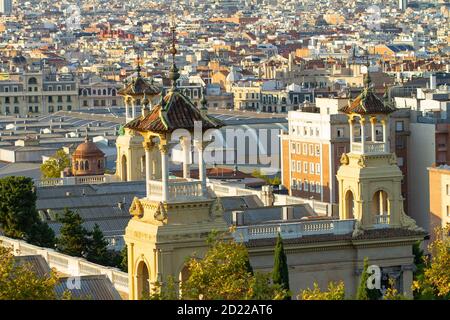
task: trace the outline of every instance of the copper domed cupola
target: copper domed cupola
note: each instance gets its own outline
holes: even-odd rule
[[[105,172],[105,166],[106,162],[105,155],[97,146],[94,142],[90,141],[88,137],[86,136],[85,142],[80,144],[76,149],[72,155],[72,172],[74,176],[99,175],[103,175]]]

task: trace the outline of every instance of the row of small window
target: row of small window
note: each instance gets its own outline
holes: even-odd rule
[[[39,113],[39,106],[28,106],[28,112],[31,113]],[[19,114],[20,112],[20,108],[17,106],[15,106],[13,110],[14,110],[14,114]],[[48,108],[48,112],[50,113],[55,112],[55,110],[54,106],[49,106]],[[11,112],[11,110],[9,106],[6,106],[5,108],[5,112],[6,114],[10,114]],[[63,106],[57,106],[57,111],[61,111],[63,110]],[[70,106],[67,106],[67,111],[71,111],[72,110],[72,106],[68,105]]]
[[[292,126],[291,129],[291,133],[294,134],[305,136],[320,136],[320,130],[319,128],[315,128],[304,126],[305,127],[296,126]]]
[[[320,194],[322,192],[320,183],[311,181],[305,180],[303,182],[299,179],[293,179],[292,181],[291,188],[294,190],[304,191],[313,192]]]
[[[321,173],[321,165],[318,163],[303,161],[303,173],[307,173],[320,175]],[[301,173],[302,171],[302,161],[298,161],[292,160],[292,172],[296,172]]]
[[[244,98],[247,99],[259,99],[259,93],[244,93]],[[243,97],[243,93],[239,93],[239,99],[242,99]]]
[[[78,161],[78,159],[75,163],[75,170],[89,170],[89,161],[87,160],[82,161],[84,160]],[[97,169],[103,169],[104,165],[104,161],[102,160],[97,160]]]
[[[3,88],[3,92],[7,92],[5,93],[12,92],[19,92],[19,88],[17,86],[13,86],[12,89],[12,91],[10,91],[10,87],[6,86],[4,87]],[[28,92],[37,92],[39,91],[39,87],[37,86],[29,86],[28,88]],[[50,85],[43,91],[54,91],[53,88],[54,87]],[[70,91],[72,90],[72,86],[70,85],[66,85],[65,89],[67,90],[65,91]],[[62,87],[63,86],[60,85],[56,86],[56,91],[62,91]]]
[[[105,96],[109,94],[108,93],[107,89],[92,89],[92,95],[101,95]],[[83,89],[82,91],[82,95],[85,96],[89,96],[89,91],[87,89]],[[111,92],[111,96],[116,96],[116,89],[112,89]]]
[[[104,107],[105,105],[106,107],[106,100],[94,100],[94,105],[95,107],[100,106]],[[84,108],[89,106],[89,104],[88,100],[83,100],[82,104]],[[111,106],[117,106],[117,102],[116,99],[113,99],[111,102]]]
[[[11,98],[13,98],[13,103],[19,103],[19,97],[5,97],[4,99],[4,103],[7,104],[11,103]],[[28,102],[31,103],[35,103],[39,102],[39,97],[37,96],[29,96],[28,98]],[[57,101],[55,102],[63,102],[63,96],[57,96]],[[72,98],[71,96],[67,96],[66,99],[67,102],[72,102]],[[53,100],[53,96],[48,96],[48,102],[54,102]]]
[[[315,144],[299,143],[292,143],[291,153],[296,154],[302,155],[300,154],[314,156],[320,156],[320,146],[319,144]]]

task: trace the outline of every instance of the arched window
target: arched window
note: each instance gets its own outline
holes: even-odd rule
[[[122,173],[121,178],[122,176],[122,181],[127,181],[127,159],[125,155],[123,155],[122,158],[122,166],[121,170],[122,168]]]
[[[354,198],[353,194],[351,190],[348,190],[345,195],[345,219],[354,219]]]
[[[116,89],[112,89],[111,91],[111,95],[114,96],[116,96]]]
[[[107,90],[105,89],[103,89],[103,95],[107,96],[105,95],[107,95]]]
[[[141,159],[141,173],[145,173],[146,171],[146,166],[145,162],[146,162],[145,156],[142,156]]]
[[[388,195],[385,191],[381,190],[378,191],[373,194],[372,205],[372,211],[375,216],[385,216],[389,215],[389,208]]]
[[[150,282],[149,284],[150,278],[149,269],[144,261],[142,261],[138,264],[136,272],[137,276],[137,294],[139,300],[143,297],[147,297],[149,295],[150,291]]]
[[[89,163],[87,159],[85,162],[85,170],[89,170]]]
[[[82,160],[80,163],[80,170],[84,170],[84,163]]]
[[[31,85],[36,85],[37,83],[37,79],[35,77],[31,77],[28,81],[28,84]]]
[[[75,163],[75,170],[79,170],[79,163],[77,160]]]

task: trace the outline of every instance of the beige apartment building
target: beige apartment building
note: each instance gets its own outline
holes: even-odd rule
[[[111,81],[103,81],[81,81],[79,88],[79,100],[81,109],[86,108],[93,108],[118,107],[124,106],[124,102],[122,97],[117,94],[122,87],[119,83]]]
[[[234,102],[233,100],[235,110],[258,110],[260,106],[261,83],[246,82],[245,83],[235,84],[231,89],[232,94],[233,92]]]
[[[78,85],[74,75],[70,74],[53,74],[43,70],[32,72],[25,72],[21,74],[11,74],[9,80],[5,81],[0,81],[0,110],[1,114],[9,115],[13,114],[22,116],[29,115],[38,115],[47,114],[59,111],[69,111],[79,109],[78,89]]]
[[[438,166],[428,167],[429,175],[430,209],[429,213],[430,215],[430,227],[431,235],[433,230],[437,227],[444,227],[450,223],[450,166],[446,165],[442,165]]]

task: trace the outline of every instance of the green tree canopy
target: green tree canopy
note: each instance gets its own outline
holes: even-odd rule
[[[107,249],[108,243],[105,239],[103,234],[98,225],[96,223],[90,235],[91,237],[88,245],[87,252],[87,260],[98,264],[105,265],[110,265],[111,257]]]
[[[60,236],[57,241],[57,250],[68,255],[81,257],[86,255],[90,244],[89,237],[89,232],[82,226],[83,220],[79,214],[73,211],[66,208],[63,215],[58,217],[58,219],[62,224],[60,231]]]
[[[16,176],[11,176],[0,179],[0,226],[6,236],[13,238],[22,239],[38,246],[53,247],[55,240],[53,232],[46,223],[41,221],[37,212],[36,205],[36,201],[37,197],[35,192],[35,188],[31,178]]]
[[[264,275],[260,273],[252,274],[252,270],[249,267],[249,259],[247,250],[243,244],[237,243],[231,240],[221,239],[218,236],[210,241],[210,247],[203,259],[192,258],[187,261],[187,265],[189,272],[189,278],[181,284],[183,299],[199,299],[200,296],[203,300],[256,299],[281,299],[285,297],[286,293],[281,286],[270,283],[269,275]]]
[[[53,300],[57,298],[56,296],[55,285],[57,284],[58,280],[56,273],[52,271],[48,276],[40,277],[33,272],[30,264],[17,264],[10,250],[0,246],[0,300]]]
[[[128,272],[128,254],[127,245],[125,244],[121,251],[121,258],[120,265],[118,266],[122,271],[127,272]]]
[[[274,255],[274,266],[272,274],[273,283],[278,284],[289,293],[289,274],[286,253],[285,255],[282,238],[280,234],[278,234]]]
[[[367,285],[367,281],[370,275],[367,271],[369,266],[369,262],[367,256],[364,260],[364,262],[363,271],[361,276],[359,286],[357,290],[356,299],[359,300],[378,300],[382,295],[379,289],[369,289]]]
[[[318,284],[314,281],[313,289],[307,289],[302,291],[298,297],[298,299],[303,300],[345,300],[345,288],[344,284],[341,280],[339,283],[329,282],[327,291],[321,291]]]
[[[423,272],[417,274],[413,283],[413,288],[416,299],[439,299],[450,300],[450,239],[449,235],[450,231],[450,226],[448,225],[444,228],[437,228],[435,231],[435,240],[429,244],[428,249],[432,257],[422,257],[424,264]]]
[[[65,150],[60,149],[49,159],[42,164],[40,168],[43,178],[58,178],[61,176],[61,172],[68,167],[70,167],[70,160],[68,155],[63,151]]]

